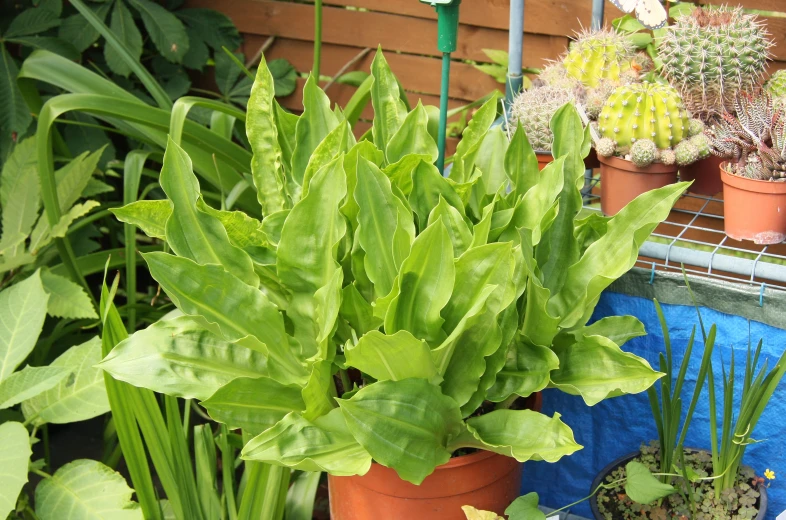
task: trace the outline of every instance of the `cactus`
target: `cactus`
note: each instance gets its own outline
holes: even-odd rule
[[[676,155],[674,150],[669,149],[665,149],[660,151],[660,162],[664,164],[670,166],[676,164]]]
[[[779,70],[770,77],[766,84],[766,90],[775,98],[782,98],[786,97],[786,70]]]
[[[688,116],[677,91],[668,85],[646,83],[617,87],[606,103],[599,118],[601,136],[611,138],[616,142],[618,150],[631,146],[637,139],[651,139],[659,149],[671,148],[687,137]]]
[[[698,150],[698,159],[703,159],[707,158],[710,154],[710,145],[709,140],[703,133],[692,136],[688,141]]]
[[[729,110],[737,93],[750,90],[761,82],[772,43],[766,30],[756,16],[744,14],[741,8],[722,7],[710,9],[697,8],[690,14],[678,18],[674,24],[668,27],[660,45],[660,56],[663,61],[663,74],[680,92],[690,112],[706,121],[714,114]]]
[[[595,143],[596,153],[603,157],[610,157],[614,155],[616,150],[616,144],[613,139],[609,138],[602,138]]]
[[[703,133],[706,127],[706,126],[701,120],[693,118],[689,120],[688,131],[688,137],[692,137]]]
[[[585,31],[580,33],[568,52],[563,59],[568,75],[579,80],[586,86],[595,87],[601,79],[606,79],[619,82],[622,75],[631,69],[631,63],[635,55],[633,46],[627,37],[612,30]]]
[[[563,88],[548,86],[543,86],[526,90],[517,96],[511,108],[510,115],[510,122],[515,125],[519,125],[524,129],[533,149],[540,151],[550,151],[553,141],[553,135],[550,128],[550,121],[555,112],[563,105],[575,101],[577,92]]]
[[[654,142],[648,139],[638,139],[631,147],[630,152],[631,160],[638,168],[645,168],[651,165],[655,161],[658,150]]]
[[[580,81],[572,77],[568,76],[566,67],[560,62],[552,62],[545,66],[535,80],[538,84],[567,89],[571,90],[576,88],[581,85]]]
[[[676,163],[680,166],[686,166],[695,162],[699,159],[699,152],[696,146],[689,140],[686,140],[679,143],[674,149]]]

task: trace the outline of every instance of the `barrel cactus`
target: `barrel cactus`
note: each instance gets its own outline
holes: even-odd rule
[[[602,30],[590,30],[580,33],[563,60],[568,75],[581,81],[586,86],[595,88],[602,79],[620,82],[625,73],[631,70],[631,64],[635,56],[635,50],[630,41],[627,37],[612,30],[606,29]]]
[[[756,16],[745,14],[741,8],[720,7],[716,8],[697,8],[690,14],[680,17],[669,27],[660,42],[660,56],[663,61],[663,74],[680,92],[690,112],[707,120],[714,114],[729,110],[737,93],[750,90],[760,84],[772,44],[767,31]]]
[[[645,168],[651,165],[655,160],[658,154],[658,150],[654,142],[648,139],[638,139],[631,147],[630,152],[631,160],[638,168]]]
[[[545,85],[541,87],[526,90],[519,94],[512,105],[510,112],[510,121],[512,126],[522,126],[534,150],[547,152],[552,150],[553,136],[550,126],[551,119],[558,109],[565,104],[576,101],[577,92],[569,89]]]
[[[786,107],[786,70],[779,70],[769,78],[766,84],[766,89],[770,94],[777,105],[781,107]]]
[[[614,91],[605,104],[599,118],[599,129],[602,137],[613,139],[616,143],[618,150],[628,148],[639,139],[649,139],[660,149],[672,148],[687,137],[689,123],[687,112],[677,91],[671,86],[646,82],[619,87]]]

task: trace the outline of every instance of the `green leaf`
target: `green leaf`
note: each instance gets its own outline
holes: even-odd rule
[[[229,17],[222,13],[213,9],[197,8],[185,8],[176,10],[176,16],[184,22],[188,28],[193,29],[207,45],[219,52],[223,46],[229,49],[236,49],[241,45],[242,39],[238,30]]]
[[[97,29],[92,26],[85,17],[80,14],[74,14],[64,19],[59,27],[58,36],[59,38],[72,44],[79,53],[83,52],[99,39],[100,34]],[[95,12],[96,16],[103,22],[109,13],[112,6],[112,2],[107,2],[96,5],[92,5],[88,4],[87,7]]]
[[[206,400],[201,403],[215,421],[225,424],[232,429],[241,428],[244,432],[256,435],[273,426],[291,412],[302,412],[305,408],[300,387],[293,385],[284,385],[267,377],[255,378],[242,377],[231,381],[219,389]]]
[[[343,120],[336,128],[332,130],[318,146],[310,157],[304,176],[302,188],[302,197],[306,197],[311,180],[318,171],[330,163],[340,154],[346,153],[350,147],[354,146],[354,138],[351,134],[351,129]]]
[[[35,493],[35,512],[41,520],[142,520],[143,516],[138,504],[131,500],[134,490],[128,487],[123,476],[97,461],[87,460],[77,460],[63,466],[54,473],[51,478],[44,479],[38,486]]]
[[[505,161],[506,155],[509,145],[508,140],[501,126],[497,126],[490,129],[485,136],[479,149],[476,156],[475,163],[482,173],[482,187],[484,187],[485,195],[493,195],[499,191],[501,187],[505,185],[507,180],[507,175],[505,167]],[[480,188],[480,183],[475,185]]]
[[[462,423],[459,408],[455,401],[441,393],[439,388],[422,379],[408,379],[400,381],[385,381],[372,384],[363,388],[349,400],[339,399],[339,404],[351,432],[358,441],[380,464],[394,469],[403,480],[419,485],[436,467],[445,463],[450,459],[450,452],[447,448],[448,441],[460,432]]]
[[[503,50],[493,49],[489,49],[485,48],[481,50],[490,60],[496,64],[507,68],[509,61],[509,53]]]
[[[417,107],[407,115],[400,127],[391,137],[387,147],[386,154],[388,163],[392,164],[397,162],[407,155],[422,155],[428,157],[427,162],[433,163],[437,160],[438,152],[437,144],[428,132],[428,114],[419,100]]]
[[[246,131],[254,155],[251,164],[253,178],[258,200],[266,216],[292,206],[286,191],[287,182],[283,160],[283,153],[276,118],[276,107],[273,77],[263,56],[261,60],[251,92],[251,96],[248,105],[248,115],[246,121]]]
[[[504,518],[491,511],[485,511],[479,510],[471,506],[465,506],[462,506],[462,510],[466,516],[466,520],[505,520]]]
[[[285,518],[288,520],[312,520],[317,490],[318,490],[322,474],[321,472],[303,472],[293,477],[294,481],[289,489],[287,494]]]
[[[631,461],[626,466],[626,476],[625,491],[629,498],[635,502],[641,504],[649,504],[677,492],[673,486],[663,483],[655,477],[645,465],[635,461]]]
[[[348,322],[355,332],[361,335],[378,328],[382,325],[382,320],[373,315],[373,307],[364,297],[357,288],[357,282],[346,286],[342,290],[342,300],[339,315]]]
[[[223,507],[217,490],[217,458],[216,445],[211,424],[201,424],[194,427],[193,433],[194,445],[194,454],[196,473],[196,486],[200,504],[206,518],[221,518]]]
[[[571,344],[554,345],[553,350],[559,359],[559,368],[553,371],[551,375],[552,386],[572,395],[580,395],[588,406],[592,406],[609,397],[643,392],[664,375],[653,370],[647,361],[633,354],[624,352],[610,339],[600,336],[585,336]]]
[[[535,392],[545,389],[550,382],[551,372],[559,367],[559,359],[550,348],[537,345],[524,339],[515,343],[510,347],[503,369],[497,373],[495,384],[488,391],[488,399],[495,402],[503,401],[513,394],[526,397]]]
[[[509,516],[509,520],[547,520],[545,514],[538,509],[539,497],[537,493],[532,492],[518,498],[505,510],[505,514]]]
[[[40,188],[37,171],[37,162],[35,138],[31,137],[20,142],[14,149],[11,155],[3,166],[0,176],[0,207],[2,207],[2,234],[0,240],[0,251],[4,251],[5,257],[12,257],[24,251],[24,245],[10,245],[20,239],[24,240],[30,233],[37,218],[40,207]]]
[[[476,112],[468,124],[457,147],[452,168],[450,174],[450,178],[460,183],[468,181],[474,168],[476,158],[482,143],[492,124],[496,118],[498,101],[498,97],[494,95]]]
[[[111,15],[110,24],[110,28],[121,42],[125,45],[132,57],[137,60],[141,58],[143,44],[142,37],[130,11],[124,1],[116,1]],[[131,69],[122,57],[118,53],[114,46],[105,44],[104,53],[107,64],[112,72],[121,76],[126,77],[131,73]]]
[[[72,44],[56,37],[48,36],[33,35],[31,36],[15,37],[7,41],[35,49],[41,49],[50,51],[71,60],[79,60],[80,54]]]
[[[378,149],[386,153],[388,144],[403,124],[407,114],[407,110],[401,98],[401,93],[398,81],[390,69],[380,47],[377,52],[371,66],[373,81],[371,88],[371,98],[374,111],[373,134],[373,140]]]
[[[532,187],[538,184],[539,171],[537,157],[528,140],[522,125],[518,125],[511,140],[504,159],[504,164],[507,175],[514,187],[515,198],[517,199],[525,194]]]
[[[15,509],[20,492],[28,480],[28,465],[32,454],[28,431],[21,423],[11,421],[0,424],[0,464],[4,470],[0,474],[0,517],[5,518]]]
[[[350,433],[341,410],[335,408],[332,412],[311,422],[294,413],[289,414],[277,424],[247,443],[241,454],[243,459],[277,464],[304,471],[325,471],[335,476],[365,475],[371,467],[372,458]]]
[[[4,39],[12,39],[17,37],[28,36],[43,32],[54,27],[60,26],[60,19],[57,13],[51,10],[33,7],[25,10],[12,18],[10,23],[5,31]]]
[[[80,203],[73,206],[63,215],[55,226],[50,227],[47,219],[42,216],[34,229],[31,235],[29,248],[30,252],[34,254],[55,239],[64,237],[72,223],[81,217],[85,215],[101,204],[96,201],[87,201],[84,203]]]
[[[35,417],[34,424],[52,423],[59,424],[82,421],[95,417],[109,411],[109,407],[102,370],[96,366],[101,359],[101,340],[96,337],[87,342],[69,349],[49,365],[69,370],[69,375],[53,388],[33,398],[23,402],[21,407],[28,421]]]
[[[131,5],[139,12],[148,34],[161,55],[173,63],[181,63],[188,50],[188,38],[183,24],[178,18],[161,6],[149,0],[128,0]]]
[[[47,307],[47,314],[56,317],[74,319],[87,319],[98,318],[89,295],[85,291],[82,286],[64,277],[52,273],[47,270],[41,273],[41,279],[45,291],[50,295]]]
[[[440,219],[445,226],[453,246],[453,254],[457,257],[461,256],[471,245],[473,237],[468,225],[463,216],[456,208],[451,205],[440,195],[438,203],[429,216],[428,226]]]
[[[464,211],[464,204],[449,180],[442,176],[437,168],[432,164],[421,161],[411,172],[412,189],[408,197],[408,201],[417,217],[418,229],[423,230],[427,227],[429,218],[433,209],[440,203],[440,198],[444,198],[447,203],[461,213]]]
[[[296,127],[296,142],[292,158],[292,172],[293,180],[297,187],[302,186],[306,170],[311,156],[326,136],[338,126],[339,122],[336,116],[330,108],[330,101],[327,96],[319,87],[315,78],[311,75],[304,86],[303,95],[304,110],[298,121]]]
[[[65,368],[52,366],[36,367],[27,366],[20,371],[14,373],[0,383],[0,410],[8,408],[33,397],[53,387],[70,373]]]
[[[385,335],[378,331],[371,331],[360,338],[357,344],[345,350],[347,364],[355,368],[379,381],[391,380],[396,381],[412,378],[428,379],[437,384],[440,379],[433,362],[428,345],[423,341],[416,338],[407,331],[400,331],[392,335]]]
[[[452,447],[472,447],[486,450],[512,457],[521,462],[532,460],[543,460],[552,463],[583,448],[575,442],[572,429],[560,420],[560,414],[556,413],[551,417],[529,410],[510,410],[504,409],[468,419],[466,423],[467,432],[453,442]]]
[[[226,270],[254,288],[259,285],[259,279],[255,273],[251,259],[245,252],[231,244],[226,231],[219,220],[199,208],[198,202],[200,198],[198,181],[192,170],[191,160],[184,150],[170,139],[164,157],[164,162],[160,177],[160,184],[172,203],[173,211],[166,224],[166,235],[168,244],[176,254],[193,260],[199,264],[214,264],[223,265]]]
[[[135,386],[174,396],[186,398],[206,399],[219,389],[234,379],[242,377],[260,377],[268,374],[267,361],[263,354],[229,342],[205,330],[191,317],[183,316],[170,320],[162,321],[135,333],[115,347],[98,366],[109,373],[117,380],[128,382]]]
[[[46,315],[47,304],[49,297],[45,291],[41,280],[40,271],[36,271],[27,279],[0,292],[0,361],[0,382],[7,378],[32,351],[41,332]]]
[[[172,202],[168,200],[140,200],[119,208],[110,208],[110,210],[119,221],[139,227],[148,237],[166,240],[166,223],[172,214]]]
[[[22,135],[30,125],[32,118],[28,107],[17,84],[17,78],[19,70],[13,58],[7,51],[4,43],[0,42],[0,129],[6,135],[10,135],[14,132]]]
[[[610,316],[597,321],[591,325],[582,327],[569,332],[575,336],[602,336],[607,338],[619,346],[621,346],[631,339],[647,335],[643,323],[638,319],[632,316]]]
[[[215,60],[215,80],[220,92],[226,96],[230,93],[233,87],[237,82],[243,71],[238,65],[236,61],[231,58],[226,52],[216,53]],[[232,53],[236,60],[241,63],[245,60],[245,56],[241,53]]]
[[[296,90],[298,73],[296,69],[290,62],[282,58],[270,61],[269,68],[274,80],[275,97],[284,97],[288,96]]]

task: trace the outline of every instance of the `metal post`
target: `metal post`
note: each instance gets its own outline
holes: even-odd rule
[[[509,49],[509,59],[507,80],[506,87],[506,100],[509,105],[512,102],[516,95],[521,91],[523,83],[522,71],[523,65],[523,44],[524,22],[524,0],[511,0],[510,8]]]
[[[444,174],[445,159],[446,151],[447,121],[449,94],[449,81],[451,64],[450,53],[443,53],[442,68],[441,90],[440,101],[440,118],[438,136],[438,154],[437,167],[440,172]]]
[[[598,30],[602,28],[604,20],[604,4],[605,0],[593,0],[592,17],[591,28],[594,30]]]

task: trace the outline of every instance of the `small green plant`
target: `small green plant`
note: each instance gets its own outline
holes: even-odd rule
[[[627,36],[610,29],[601,30],[586,30],[579,34],[562,60],[569,76],[578,80],[588,87],[596,87],[601,80],[610,80],[614,82],[621,82],[626,74],[638,75],[632,68],[632,63],[635,56],[634,48]]]
[[[779,70],[770,77],[765,85],[766,90],[769,92],[775,102],[783,106],[786,102],[786,70]]]
[[[566,103],[574,103],[576,99],[576,91],[547,85],[523,91],[515,99],[510,108],[509,119],[509,126],[514,129],[519,127],[523,129],[531,145],[536,151],[545,152],[551,152],[554,136],[550,126],[553,115]]]

